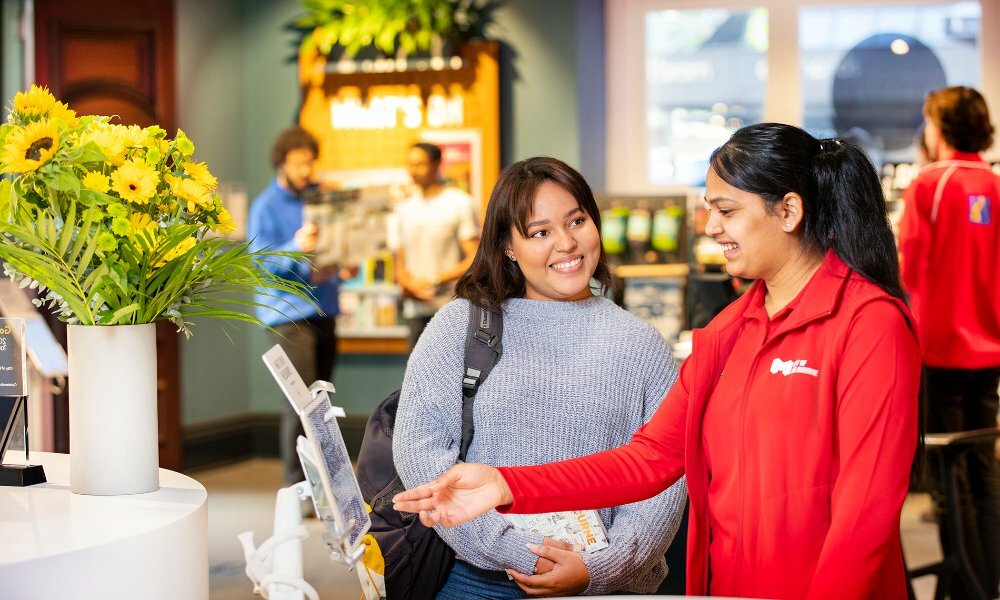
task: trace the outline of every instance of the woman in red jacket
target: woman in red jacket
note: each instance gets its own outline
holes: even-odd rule
[[[899,539],[899,520],[918,437],[919,349],[899,284],[896,251],[876,171],[862,150],[836,139],[817,140],[801,129],[781,124],[758,124],[741,129],[712,154],[705,195],[712,211],[705,231],[723,246],[729,274],[759,281],[694,337],[694,353],[682,366],[681,377],[655,415],[624,447],[578,459],[531,467],[498,469],[472,464],[455,466],[434,482],[397,496],[399,510],[418,511],[424,524],[456,525],[498,506],[513,513],[605,507],[649,498],[686,473],[691,502],[687,584],[689,594],[781,598],[906,598],[905,573]]]

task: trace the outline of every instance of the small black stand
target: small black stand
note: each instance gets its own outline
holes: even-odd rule
[[[23,437],[25,456],[25,463],[29,462],[28,409],[26,396],[15,396],[13,397],[0,397],[0,427],[0,460],[5,455],[13,435],[13,430],[19,414],[23,414]],[[17,487],[24,487],[47,482],[42,465],[2,464],[0,468],[0,486]]]
[[[19,487],[25,487],[47,482],[42,465],[2,465],[0,468],[0,486]]]

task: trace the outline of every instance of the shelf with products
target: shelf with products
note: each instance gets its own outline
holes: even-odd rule
[[[383,253],[364,261],[359,265],[357,277],[344,282],[340,290],[340,314],[337,318],[338,349],[339,353],[374,354],[405,354],[408,350],[408,328],[402,321],[400,307],[403,290],[395,283],[392,254]]]
[[[676,187],[654,195],[626,195],[604,194],[596,197],[601,213],[602,244],[614,274],[621,282],[619,301],[624,308],[652,325],[669,341],[673,342],[687,326],[685,295],[689,270],[689,207],[694,188]]]

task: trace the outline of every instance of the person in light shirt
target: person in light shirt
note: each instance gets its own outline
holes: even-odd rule
[[[455,282],[470,265],[478,244],[479,232],[477,213],[473,199],[464,191],[443,182],[440,173],[442,153],[438,146],[427,143],[417,143],[408,152],[408,168],[415,192],[397,206],[395,216],[398,229],[398,245],[395,261],[398,281],[404,292],[403,314],[410,331],[409,340],[411,350],[436,311],[453,297]]]

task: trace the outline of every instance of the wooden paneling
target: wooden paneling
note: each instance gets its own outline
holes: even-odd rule
[[[115,123],[146,126],[156,123],[173,135],[175,128],[174,101],[174,6],[172,0],[40,0],[35,2],[36,68],[35,79],[38,84],[48,86],[55,96],[80,114],[116,115]],[[159,322],[157,329],[159,446],[161,467],[176,470],[182,466],[179,345],[175,325]],[[57,412],[56,449],[70,448],[64,414]]]

